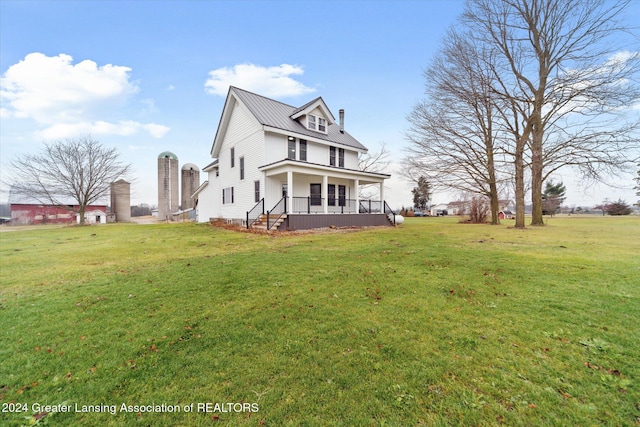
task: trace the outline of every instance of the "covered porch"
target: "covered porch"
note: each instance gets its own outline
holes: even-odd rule
[[[384,196],[384,181],[390,175],[327,166],[287,159],[261,168],[265,178],[264,213],[268,213],[270,218],[278,215],[288,217],[281,227],[292,229],[315,228],[329,226],[388,225],[385,215]],[[360,197],[359,189],[365,185],[375,185],[379,193],[379,200],[364,199]],[[353,218],[336,219],[336,215],[353,215]],[[304,219],[296,217],[314,215],[314,219]],[[382,217],[376,220],[370,217],[377,214]],[[248,213],[247,220],[248,226],[252,219]],[[364,215],[369,217],[357,218]]]

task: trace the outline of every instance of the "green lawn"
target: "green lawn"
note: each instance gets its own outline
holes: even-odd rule
[[[550,218],[548,226],[517,231],[504,226],[458,224],[454,218],[408,218],[401,227],[275,235],[241,233],[194,224],[114,225],[63,228],[0,233],[0,425],[183,425],[345,425],[587,425],[634,426],[640,423],[640,217]]]

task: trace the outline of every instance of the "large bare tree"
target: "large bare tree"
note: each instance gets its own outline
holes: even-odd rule
[[[616,43],[612,36],[625,34],[626,28],[620,23],[629,1],[581,0],[469,0],[462,20],[476,37],[496,54],[492,59],[495,81],[493,93],[512,105],[516,152],[528,151],[530,160],[532,192],[532,225],[543,225],[542,183],[553,171],[566,166],[574,166],[588,179],[601,180],[632,163],[637,154],[638,118],[627,120],[629,108],[640,100],[637,78],[640,60],[636,45],[631,53]]]
[[[492,70],[488,67],[492,62],[492,52],[480,44],[476,44],[468,34],[450,30],[444,40],[442,49],[424,74],[426,83],[426,99],[415,106],[409,115],[410,129],[406,134],[410,143],[405,161],[406,169],[425,177],[437,187],[483,195],[490,200],[492,224],[499,224],[499,177],[498,164],[500,160],[498,153],[500,129],[500,124],[494,117],[499,99],[491,91]]]
[[[391,154],[387,147],[385,142],[381,142],[378,151],[368,151],[365,153],[360,155],[358,159],[358,169],[361,171],[383,173],[388,169],[391,162],[390,155]],[[359,198],[364,199],[371,199],[379,197],[379,185],[362,185],[358,190]]]
[[[76,201],[81,224],[84,224],[85,208],[108,194],[111,183],[129,173],[132,165],[121,163],[118,150],[104,147],[97,141],[88,136],[82,138],[61,140],[45,144],[41,152],[37,154],[26,154],[18,156],[11,162],[12,170],[12,191],[35,199],[44,204],[68,205],[70,200]]]

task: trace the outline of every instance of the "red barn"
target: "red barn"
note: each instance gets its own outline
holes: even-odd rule
[[[39,224],[72,224],[79,223],[79,219],[78,214],[79,208],[78,204],[58,205],[44,204],[32,198],[11,192],[9,198],[11,213],[11,224],[16,225]],[[89,224],[106,223],[107,209],[107,204],[96,204],[87,206],[85,212],[85,223]]]

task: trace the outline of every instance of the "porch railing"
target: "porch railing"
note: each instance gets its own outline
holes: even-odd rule
[[[278,202],[271,210],[267,211],[267,230],[270,230],[273,226],[281,217],[287,213],[287,197],[282,197]]]
[[[352,199],[336,198],[338,199],[329,200],[328,209],[328,213],[337,213],[341,214],[350,213],[357,213],[356,204],[356,199]]]
[[[314,196],[312,197],[292,197],[292,205],[290,211],[292,213],[324,213],[323,203],[324,205],[324,198]]]
[[[375,200],[359,200],[359,213],[382,213],[382,202]]]
[[[251,210],[247,212],[246,217],[246,225],[248,229],[256,222],[261,215],[265,213],[264,210],[264,198],[262,198]]]
[[[390,207],[387,203],[388,202],[384,201],[384,213],[390,217],[390,219],[392,219],[393,224],[396,225],[396,221],[395,218],[396,214],[395,213]]]
[[[344,214],[367,213],[383,213],[383,206],[381,201],[367,199],[356,202],[356,199],[336,198],[331,198],[327,200],[327,213]],[[292,205],[289,213],[316,214],[324,213],[324,198],[313,196],[305,197],[292,197]]]

